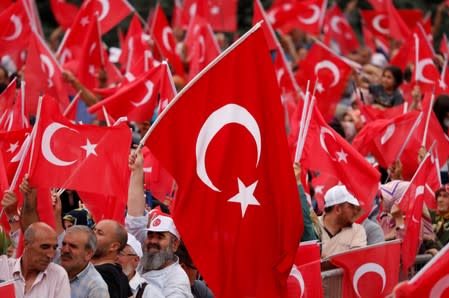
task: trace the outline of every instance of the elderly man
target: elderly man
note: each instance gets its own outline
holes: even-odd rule
[[[71,298],[81,298],[86,297],[105,298],[109,297],[108,287],[102,277],[97,271],[90,261],[96,249],[96,236],[88,226],[77,225],[71,227],[66,230],[62,244],[61,251],[61,265],[67,272],[70,280],[71,294]]]
[[[124,227],[116,221],[106,219],[108,220],[102,220],[95,225],[94,230],[97,241],[97,246],[92,261],[96,269],[101,275],[108,286],[110,297],[125,298],[133,295],[129,286],[127,277],[123,272],[121,266],[116,263],[119,252],[126,246],[127,240],[127,233]]]
[[[43,297],[47,298],[54,297],[70,297],[70,286],[66,271],[60,266],[51,262],[56,254],[57,242],[57,237],[56,233],[51,227],[44,223],[40,222],[32,223],[25,231],[24,236],[24,249],[22,257],[18,259],[9,259],[5,256],[0,256],[0,280],[14,280],[16,297]]]
[[[362,247],[367,245],[367,236],[364,227],[354,222],[360,210],[359,203],[357,199],[351,194],[348,191],[344,185],[337,185],[328,190],[325,196],[325,204],[324,215],[319,218],[321,232],[322,252],[322,259],[334,254],[358,247]]]
[[[143,248],[143,257],[141,261],[143,277],[151,284],[159,288],[165,297],[193,297],[191,291],[188,276],[179,264],[178,258],[175,253],[180,243],[180,236],[171,217],[159,211],[151,211],[150,218],[145,215],[145,206],[143,181],[143,159],[141,153],[131,154],[129,160],[129,165],[132,171],[130,180],[128,204],[128,212],[125,222],[128,231],[136,237],[139,241],[144,243]]]
[[[155,298],[164,297],[158,288],[157,288],[152,285],[147,283],[136,270],[139,263],[143,255],[141,244],[132,234],[128,234],[128,239],[127,244],[123,250],[119,253],[118,262],[123,268],[123,272],[127,275],[132,292],[135,297],[151,298]]]

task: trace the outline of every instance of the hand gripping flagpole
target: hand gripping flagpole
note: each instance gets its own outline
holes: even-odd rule
[[[257,30],[261,28],[262,20],[256,24],[236,41],[232,44],[220,54],[204,68],[190,81],[187,84],[174,98],[161,113],[156,119],[144,136],[142,138],[136,150],[137,151],[141,150],[141,148],[145,145],[146,141],[154,129],[163,117],[174,104],[178,101],[180,97],[206,73],[216,64],[226,56],[230,52],[238,46],[252,34]]]

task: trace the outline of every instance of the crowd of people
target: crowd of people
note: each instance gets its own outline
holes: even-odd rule
[[[26,175],[19,187],[23,202],[19,202],[19,192],[5,191],[1,200],[2,216],[8,223],[1,231],[0,282],[13,282],[17,297],[215,297],[190,256],[169,212],[176,192],[176,184],[172,185],[169,192],[160,194],[153,190],[154,182],[148,183],[150,175],[144,165],[145,149],[131,150],[129,157],[130,181],[124,224],[107,218],[96,223],[75,189],[60,193],[52,192],[53,208],[56,227],[51,227],[39,218],[36,186],[30,185]],[[379,190],[371,210],[362,210],[359,201],[344,185],[332,185],[320,200],[318,186],[314,182],[315,172],[309,171],[310,184],[302,185],[300,174],[301,167],[297,162],[292,165],[298,185],[304,221],[302,241],[317,240],[321,243],[321,259],[349,250],[396,239],[402,240],[406,232],[406,211],[400,202],[410,183],[402,174],[403,163],[398,160],[387,169],[378,168],[382,173]],[[388,53],[381,49],[374,51],[363,46],[346,56],[360,65],[361,69],[355,70],[347,84],[338,104],[331,126],[350,143],[366,123],[358,100],[362,97],[363,103],[384,111],[408,102],[407,111],[421,110],[424,91],[417,85],[405,93],[403,86],[411,83],[410,68],[405,71],[389,63],[397,47]],[[434,194],[436,209],[423,206],[418,253],[436,255],[449,241],[449,186],[447,160],[441,170],[441,184]],[[280,34],[279,39],[292,72],[298,71],[298,63],[304,59],[314,41],[309,34],[294,28],[291,32]],[[102,100],[102,94],[86,87],[73,72],[67,69],[62,72],[66,84],[80,93],[83,104],[78,113],[84,121],[104,125],[86,112],[86,108]],[[433,111],[446,137],[449,131],[449,94],[442,93],[434,100]],[[14,69],[9,60],[0,66],[0,94],[14,78],[20,80],[24,69]],[[133,143],[137,144],[154,119],[130,123],[133,133]],[[187,71],[189,60],[179,29],[177,49]],[[181,90],[187,82],[186,78],[172,72],[176,89]],[[110,87],[104,70],[98,73],[98,88]],[[439,20],[446,6],[441,4],[434,25],[433,34],[439,34]],[[441,72],[446,56],[436,52],[434,62]],[[222,50],[229,45],[221,32],[216,37]],[[58,34],[64,32],[59,28],[52,36],[51,46],[54,50]],[[352,6],[348,5],[346,13],[353,14]],[[417,151],[416,160],[420,158]]]

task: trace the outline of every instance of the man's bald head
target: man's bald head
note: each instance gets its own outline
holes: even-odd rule
[[[25,230],[24,237],[25,244],[31,244],[36,238],[37,237],[52,237],[57,238],[57,234],[53,228],[47,224],[43,222],[37,222],[32,224]]]

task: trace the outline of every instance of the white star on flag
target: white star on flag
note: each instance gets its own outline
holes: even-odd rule
[[[315,193],[318,194],[318,193],[323,194],[324,185],[316,185],[318,186],[314,187]]]
[[[234,196],[227,201],[230,202],[241,203],[242,217],[243,218],[246,212],[247,207],[250,205],[255,205],[260,206],[260,204],[254,196],[253,194],[256,187],[258,181],[255,182],[249,186],[245,186],[243,182],[238,178],[238,184],[239,192]]]
[[[337,160],[338,162],[343,161],[346,163],[347,163],[347,159],[346,158],[348,154],[343,151],[343,149],[341,149],[341,151],[336,152],[338,160]]]
[[[85,145],[80,147],[86,151],[86,158],[90,155],[92,154],[96,156],[97,156],[95,149],[97,145],[98,144],[92,144],[88,138]]]
[[[84,17],[80,20],[80,24],[83,26],[85,26],[89,24],[89,18],[86,16]]]
[[[15,151],[18,147],[19,146],[19,142],[17,141],[16,143],[12,144],[9,145],[9,150],[8,148],[7,152],[11,152],[11,153],[15,152]]]

